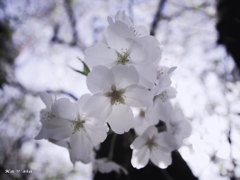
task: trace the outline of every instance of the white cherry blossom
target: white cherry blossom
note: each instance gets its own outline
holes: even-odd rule
[[[48,136],[58,141],[63,139],[70,138],[70,151],[71,159],[74,163],[79,160],[84,163],[89,163],[91,160],[91,154],[93,146],[97,146],[100,143],[104,141],[107,135],[108,128],[106,124],[89,117],[86,114],[82,109],[84,105],[91,95],[89,94],[85,94],[75,103],[70,102],[70,100],[66,98],[62,98],[56,101],[52,106],[52,112],[54,116],[51,121],[48,122],[46,126],[47,130]]]
[[[171,84],[172,83],[170,78],[172,73],[176,68],[177,67],[173,67],[169,68],[164,66],[159,66],[158,68],[157,75],[157,79],[155,83],[154,82],[154,86],[151,90],[152,94],[161,98],[163,100],[161,101],[166,101],[168,99],[177,97],[176,96],[176,92],[175,88],[174,88],[170,86]]]
[[[134,118],[134,129],[137,134],[140,135],[150,126],[151,126],[147,120],[146,122],[145,115],[145,111],[142,109],[141,108],[139,115]]]
[[[169,116],[169,121],[166,121],[167,130],[168,136],[173,136],[175,139],[176,146],[175,148],[177,149],[181,147],[184,139],[190,136],[192,128],[189,122],[185,120],[185,117],[181,109],[179,108],[174,108]]]
[[[92,72],[88,74],[87,80],[87,84],[88,88],[93,95],[84,106],[84,110],[88,113],[89,116],[92,116],[102,121],[107,121],[111,127],[113,131],[119,134],[129,131],[129,129],[133,127],[134,121],[133,113],[130,106],[135,107],[147,107],[152,105],[152,99],[153,97],[145,87],[138,85],[139,79],[138,71],[132,66],[117,65],[109,69],[104,66],[98,66],[93,68]]]
[[[135,38],[134,34],[131,28],[128,27],[128,25],[117,19],[115,23],[109,16],[108,18],[109,25],[106,34],[106,40],[107,44],[98,44],[85,50],[85,60],[89,67],[94,67],[99,65],[103,65],[109,67],[109,68],[114,66],[120,64],[128,66],[132,65],[136,68],[140,75],[140,79],[139,84],[144,86],[148,88],[152,87],[157,75],[157,71],[156,67],[153,63],[161,59],[161,50],[159,47],[159,43],[155,37],[151,36],[147,36]]]
[[[130,18],[130,17],[125,14],[125,11],[118,11],[115,16],[115,21],[120,21],[128,25],[128,27],[132,29],[133,32],[135,37],[141,37],[146,36],[150,34],[149,29],[148,31],[146,27],[141,25],[142,26],[134,26],[131,19]]]
[[[173,67],[157,66],[161,60],[162,50],[157,39],[149,35],[149,31],[143,26],[134,26],[129,16],[125,15],[125,11],[118,11],[114,20],[108,16],[108,21],[109,25],[106,32],[106,43],[101,43],[89,48],[85,49],[85,61],[92,70],[88,75],[86,84],[92,95],[88,94],[83,95],[75,104],[65,97],[58,100],[53,100],[49,94],[44,92],[40,92],[39,96],[47,107],[40,112],[40,120],[42,124],[42,128],[35,139],[47,139],[57,145],[67,148],[69,152],[71,161],[74,165],[77,160],[87,164],[92,161],[94,170],[103,173],[108,173],[112,171],[128,173],[125,168],[105,158],[97,159],[93,159],[92,151],[93,147],[97,147],[106,139],[108,128],[106,121],[115,133],[122,134],[133,127],[138,136],[130,146],[133,150],[131,162],[133,167],[139,169],[145,167],[150,159],[154,164],[160,168],[166,168],[172,163],[171,152],[172,151],[182,146],[183,139],[189,136],[191,132],[191,125],[186,121],[182,111],[178,108],[173,108],[169,99],[176,97],[176,91],[171,85],[171,74],[177,67]],[[131,107],[141,107],[140,116],[134,117]]]
[[[164,102],[159,98],[158,97],[155,101],[153,106],[147,109],[146,114],[146,116],[149,118],[145,119],[151,124],[156,125],[158,124],[160,120],[164,122],[166,126],[166,132],[170,138],[171,136],[174,141],[175,141],[175,145],[173,145],[173,148],[177,149],[181,147],[183,142],[183,139],[189,136],[191,132],[191,128],[190,123],[185,120],[185,117],[181,109],[177,108],[173,108],[170,102],[168,101]]]
[[[155,165],[161,168],[166,168],[172,163],[171,152],[173,150],[171,145],[172,141],[172,137],[168,137],[165,132],[158,133],[158,131],[156,127],[152,126],[148,128],[147,128],[144,133],[140,136],[136,138],[130,146],[133,150],[131,162],[132,166],[138,169],[145,167],[150,159]]]
[[[152,106],[148,107],[145,114],[147,120],[149,124],[156,125],[160,122],[158,121],[161,120],[165,122],[169,120],[169,115],[172,111],[172,106],[169,100],[163,102],[161,98],[160,97],[156,97],[155,99],[154,97],[154,102]]]
[[[51,110],[51,106],[52,108],[53,101],[52,96],[45,92],[40,92],[38,93],[41,99],[44,103],[46,106],[46,108],[41,110],[40,113],[40,120],[42,124],[42,127],[39,133],[35,138],[35,140],[48,139],[48,138],[46,127],[47,122],[51,120],[53,116]]]
[[[117,172],[115,173],[120,173],[120,171],[124,171],[123,172],[126,176],[128,173],[126,169],[118,164],[112,161],[110,161],[106,158],[102,158],[98,159],[94,159],[93,162],[93,168],[95,172],[98,171],[102,173],[109,173],[113,171]]]

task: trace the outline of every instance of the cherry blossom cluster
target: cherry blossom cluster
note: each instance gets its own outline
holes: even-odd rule
[[[172,163],[171,152],[181,147],[184,138],[189,137],[191,130],[191,125],[186,121],[181,109],[172,107],[170,99],[176,97],[176,91],[171,85],[171,75],[176,67],[169,68],[164,66],[159,66],[162,53],[161,47],[157,39],[153,36],[149,35],[149,31],[143,26],[134,26],[129,18],[124,11],[118,11],[114,20],[108,16],[108,27],[106,31],[106,42],[98,44],[85,50],[85,62],[91,70],[87,76],[86,84],[91,94],[84,94],[76,102],[72,102],[67,98],[53,99],[47,92],[41,92],[38,94],[47,107],[41,111],[40,115],[42,126],[41,130],[35,139],[47,139],[60,146],[66,147],[69,151],[71,160],[74,165],[77,160],[83,163],[92,162],[95,166],[95,170],[105,173],[113,170],[127,173],[125,169],[113,162],[109,162],[107,158],[99,159],[94,159],[92,151],[96,147],[106,139],[109,128],[116,134],[123,134],[133,128],[137,136],[130,146],[133,150],[131,162],[133,167],[138,169],[145,167],[150,160],[157,166],[161,168],[165,168]],[[139,108],[139,115],[134,117],[133,108]]]

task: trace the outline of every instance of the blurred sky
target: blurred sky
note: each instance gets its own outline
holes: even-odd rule
[[[235,159],[237,165],[235,169],[236,176],[240,178],[240,171],[239,167],[240,155],[239,151],[240,145],[240,133],[239,129],[240,119],[236,113],[240,113],[240,82],[232,83],[231,71],[234,66],[234,62],[226,53],[224,47],[216,45],[217,37],[215,26],[217,21],[216,16],[215,0],[167,0],[163,10],[163,17],[158,25],[155,36],[164,47],[164,52],[160,65],[177,66],[177,70],[173,73],[172,82],[178,93],[177,98],[173,100],[174,105],[182,108],[187,119],[191,122],[193,129],[191,137],[185,140],[184,145],[179,151],[197,177],[201,180],[215,179],[224,180],[230,179],[225,176],[228,170],[234,170],[232,159]],[[19,82],[28,89],[35,92],[50,90],[55,91],[64,90],[73,94],[77,97],[89,92],[86,86],[86,77],[73,71],[68,66],[81,70],[83,66],[77,57],[84,59],[84,49],[104,40],[104,32],[107,27],[107,16],[113,17],[118,10],[124,10],[132,18],[134,25],[143,25],[150,28],[159,4],[159,0],[109,0],[101,1],[73,0],[72,5],[75,17],[79,41],[77,46],[70,46],[73,39],[72,28],[64,4],[63,0],[36,1],[24,0],[4,0],[5,11],[0,11],[0,18],[7,17],[10,21],[11,26],[14,30],[13,39],[19,53],[15,61],[15,74]],[[63,164],[65,168],[72,169],[67,150],[56,146],[45,140],[39,141],[41,147],[36,153],[33,147],[35,140],[31,140],[22,146],[22,152],[25,156],[34,154],[35,158],[31,168],[37,171],[42,162],[51,162],[49,169],[56,169]],[[28,107],[37,113],[45,106],[39,99],[28,96]],[[79,162],[77,168],[82,179],[91,179],[91,165],[84,165]],[[41,125],[37,118],[31,125],[33,136],[37,135]],[[64,43],[51,42],[54,35],[55,26],[59,26],[58,38]],[[14,89],[6,86],[7,92],[4,96],[11,96],[15,93]],[[232,146],[229,145],[227,137],[230,128],[231,132]],[[67,95],[57,94],[59,98]]]

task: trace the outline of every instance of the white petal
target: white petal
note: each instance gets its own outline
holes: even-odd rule
[[[72,103],[68,98],[61,98],[57,100],[52,106],[52,113],[54,116],[62,118],[71,120],[75,120],[77,117],[78,112],[78,108],[76,103]]]
[[[53,103],[53,101],[51,95],[47,94],[49,93],[44,92],[40,92],[38,93],[41,99],[44,103],[49,111],[51,111],[51,107]]]
[[[157,98],[156,98],[153,106],[149,107],[146,111],[146,120],[151,124],[158,124],[159,120],[161,120],[165,122],[169,121],[171,117],[172,109],[171,103],[168,101],[162,102],[162,101],[159,97]]]
[[[151,125],[145,120],[145,118],[139,116],[135,118],[134,119],[134,129],[137,134],[140,135]]]
[[[85,113],[86,111],[86,115],[90,117],[94,117],[99,120],[104,122],[111,113],[112,111],[112,106],[110,102],[110,98],[106,97],[103,93],[99,93],[90,97],[86,104],[84,105],[83,110]]]
[[[158,65],[162,57],[162,51],[161,47],[158,46],[150,50],[149,51],[149,60],[151,63],[152,61],[154,65]]]
[[[123,48],[124,50],[127,48],[128,48],[131,42],[132,41],[127,38],[134,38],[132,30],[128,27],[128,25],[120,21],[116,21],[115,24],[109,16],[108,18],[109,25],[106,32],[106,38],[107,44],[108,44],[110,48],[114,49],[120,53]]]
[[[149,57],[145,60],[148,62],[152,62],[152,63],[159,60],[160,57],[161,59],[161,54],[162,50],[159,47],[159,43],[157,39],[155,38],[157,37],[151,36],[146,36],[142,37],[133,39],[138,43],[141,44],[142,48],[147,52],[148,56]]]
[[[92,47],[86,49],[85,52],[85,60],[88,66],[92,68],[93,67],[100,65],[107,65],[111,64],[115,61],[117,60],[117,54],[114,50],[110,48],[105,44],[101,43],[103,44],[98,44]]]
[[[152,88],[154,84],[154,83],[156,80],[157,75],[157,71],[156,67],[152,64],[148,63],[150,64],[144,65],[137,65],[137,64],[133,66],[137,69],[137,72],[138,70],[140,76],[139,85],[141,85],[147,88]]]
[[[142,44],[143,48],[148,49],[146,50],[150,50],[154,48],[159,47],[159,43],[156,37],[152,36],[146,36],[139,38],[135,38],[135,41],[139,43],[140,44]]]
[[[128,86],[126,89],[126,93],[125,91],[124,96],[126,96],[125,101],[125,103],[129,105],[129,106],[138,107],[147,107],[152,105],[153,103],[153,97],[145,87],[138,85],[133,90],[129,91],[128,90]]]
[[[136,69],[132,66],[126,67],[128,66],[122,65],[116,65],[118,66],[113,66],[113,68],[111,69],[114,74],[115,80],[116,85],[118,89],[124,88],[130,85],[134,84],[138,84],[139,80],[139,75]]]
[[[136,138],[130,146],[131,149],[138,149],[142,148],[142,147],[147,141],[147,139],[142,137],[143,136],[140,136]]]
[[[118,88],[119,86],[124,79],[125,75],[128,71],[128,67],[124,65],[115,65],[117,66],[113,66],[111,69],[112,73],[113,72],[115,80],[115,82]]]
[[[48,139],[47,131],[45,127],[42,127],[38,135],[34,138],[35,140]]]
[[[150,156],[150,150],[146,147],[148,146],[144,146],[140,149],[135,149],[133,150],[131,162],[132,166],[138,169],[142,168],[146,166],[149,160]]]
[[[57,140],[61,140],[67,138],[71,136],[73,131],[72,123],[69,121],[68,120],[54,117],[46,125],[47,133],[50,138]]]
[[[95,160],[94,168],[100,172],[103,173],[111,173],[109,172],[114,171],[118,173],[119,173],[121,169],[126,175],[128,174],[127,170],[123,167],[114,162],[112,162],[105,158],[103,158]]]
[[[78,158],[77,160],[73,154],[72,152],[71,154],[71,148],[69,151],[70,159],[73,165],[75,166],[76,161],[78,161]]]
[[[174,98],[175,98],[177,93],[176,89],[170,86],[166,88],[165,91],[167,92],[167,96],[169,99]]]
[[[158,107],[155,103],[153,105],[148,108],[147,109],[145,114],[146,120],[149,124],[153,125],[157,125],[159,122],[159,120],[161,120],[159,116],[158,110],[157,106]]]
[[[71,136],[70,141],[71,150],[70,151],[71,155],[74,160],[75,161],[79,160],[83,163],[89,163],[91,160],[91,155],[93,146],[91,141],[87,134],[86,133],[83,129],[80,129],[80,131],[77,131]]]
[[[70,137],[62,140],[58,140],[58,141],[53,139],[49,139],[49,141],[59,146],[64,147],[68,149],[70,149]]]
[[[164,149],[166,151],[171,151],[175,150],[179,148],[175,137],[172,133],[167,131],[168,132],[162,132],[158,134],[157,135],[157,139],[156,137],[157,145],[158,143],[160,147],[161,145],[162,149]]]
[[[81,96],[77,101],[78,109],[80,113],[80,117],[81,116],[86,113],[84,111],[83,113],[83,108],[85,104],[89,99],[91,96],[91,94],[85,94]]]
[[[169,76],[173,71],[176,71],[174,70],[178,67],[175,66],[173,67],[172,67],[168,70],[167,74],[168,73]]]
[[[141,37],[149,35],[150,32],[149,31],[145,26],[139,26],[133,27],[132,21],[131,20],[125,13],[125,11],[118,11],[115,17],[115,21],[117,21],[117,20],[122,22],[128,25],[128,27],[131,27],[134,32],[134,36],[139,37]]]
[[[131,60],[130,62],[134,64],[139,64],[143,65],[149,63],[148,60],[148,56],[149,56],[147,51],[143,46],[143,44],[141,44],[136,41],[135,40],[137,39],[132,39],[132,46],[130,56],[130,60]]]
[[[165,88],[171,85],[171,81],[169,76],[168,75],[164,75],[163,77],[159,79],[158,84],[159,82],[159,87],[164,88]]]
[[[92,141],[94,146],[98,146],[97,145],[105,140],[107,136],[108,127],[107,124],[101,122],[91,121],[86,121],[84,124],[84,128],[88,134]]]
[[[91,93],[95,94],[96,93],[105,92],[109,92],[111,89],[111,87],[114,83],[115,85],[114,75],[111,70],[104,66],[97,66],[93,68],[91,73],[88,74],[87,81],[87,86]]]
[[[107,117],[107,122],[108,122],[111,128],[115,133],[119,134],[123,134],[124,132],[128,132],[130,128],[133,128],[134,124],[134,118],[133,113],[131,109],[128,105],[120,104],[116,104],[118,105],[113,105],[112,110],[112,112],[108,118]]]
[[[132,26],[132,22],[130,18],[128,18],[130,17],[125,14],[125,11],[118,11],[115,16],[115,21],[120,21],[126,24],[130,27]]]
[[[146,36],[150,34],[149,30],[144,26],[140,25],[142,26],[137,26],[132,29],[135,30],[134,33],[136,37],[141,37]]]
[[[171,122],[171,123],[176,124],[181,123],[179,122],[185,121],[185,117],[181,109],[179,108],[175,108],[177,109],[173,109],[171,115],[172,115]]]
[[[150,158],[153,163],[160,168],[166,169],[164,168],[166,168],[172,163],[171,152],[163,151],[159,148],[153,148],[151,153],[150,154]]]
[[[158,135],[158,131],[156,127],[155,126],[151,126],[147,128],[142,135],[143,138],[149,140],[147,139],[152,139],[153,137],[157,137]]]
[[[158,81],[158,91],[156,95],[158,95],[164,91],[167,87],[171,85],[172,82],[171,81],[168,75],[165,75],[161,77]]]
[[[186,121],[182,121],[182,122],[178,124],[174,132],[175,133],[174,135],[177,141],[178,145],[179,146],[175,149],[177,149],[181,147],[183,143],[183,139],[189,137],[191,133],[192,129],[190,123]]]

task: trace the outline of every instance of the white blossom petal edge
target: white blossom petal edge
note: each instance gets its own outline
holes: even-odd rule
[[[91,160],[91,156],[92,148],[105,140],[107,135],[108,128],[106,123],[101,122],[87,116],[85,112],[81,109],[84,107],[86,101],[91,97],[90,94],[85,94],[75,103],[70,102],[70,100],[66,98],[62,98],[58,100],[53,104],[52,109],[53,113],[55,117],[46,125],[48,136],[56,140],[60,140],[70,138],[70,154],[72,162],[79,161],[85,163],[89,163]]]
[[[128,173],[126,169],[118,164],[112,161],[110,161],[106,158],[102,158],[98,159],[94,159],[93,161],[93,165],[94,171],[98,171],[102,173],[109,173],[113,171],[117,172],[115,173],[120,173],[120,170],[123,171],[123,172],[126,176]]]
[[[97,66],[93,68],[92,72],[88,74],[87,80],[87,84],[89,89],[93,94],[86,103],[83,108],[85,112],[88,112],[88,115],[96,118],[103,122],[107,121],[111,127],[113,131],[119,134],[129,131],[129,129],[133,127],[134,123],[134,117],[130,106],[137,107],[144,107],[151,106],[153,97],[145,87],[138,85],[139,80],[139,76],[137,70],[132,66],[117,65],[110,69],[103,66]],[[108,76],[105,75],[108,74]]]
[[[164,138],[161,137],[164,136],[164,133],[158,133],[158,131],[156,127],[152,126],[148,128],[147,128],[145,132],[140,136],[136,138],[130,146],[133,151],[131,162],[133,167],[137,168],[138,169],[145,167],[150,159],[154,164],[160,168],[165,168],[172,163],[171,152],[172,151],[166,147],[168,147],[167,143],[169,142]]]
[[[40,131],[36,137],[34,138],[35,140],[48,139],[48,137],[46,127],[47,122],[51,120],[53,116],[52,113],[51,108],[53,103],[53,99],[52,99],[51,95],[45,92],[40,92],[38,93],[41,99],[44,103],[46,106],[46,108],[41,110],[40,113],[40,120],[42,124],[42,127]]]

